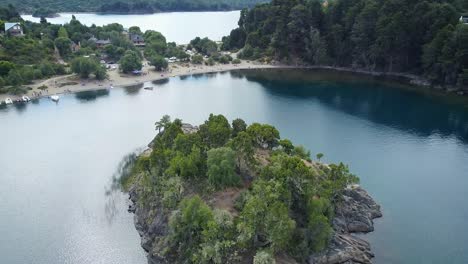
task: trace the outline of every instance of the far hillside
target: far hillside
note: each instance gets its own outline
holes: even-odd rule
[[[20,11],[24,13],[32,13],[39,12],[38,17],[42,14],[51,14],[55,12],[95,12],[118,13],[150,13],[172,11],[214,11],[237,10],[252,7],[259,3],[269,2],[266,0],[145,0],[141,1],[127,0],[97,0],[95,1],[81,0],[2,0],[3,4],[12,4]]]

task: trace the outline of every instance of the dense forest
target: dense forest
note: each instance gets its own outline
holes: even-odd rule
[[[82,0],[22,0],[3,0],[2,4],[11,4],[18,8],[19,11],[23,12],[32,13],[39,9],[48,10],[48,13],[57,12],[102,12],[125,13],[148,13],[170,11],[204,11],[208,10],[212,11],[217,10],[238,10],[243,8],[252,7],[256,4],[266,2],[266,0],[129,0],[98,0],[94,1]]]
[[[271,125],[256,123],[248,125],[241,119],[236,119],[230,124],[224,116],[212,114],[199,128],[182,123],[178,118],[171,122],[169,115],[156,122],[158,134],[151,143],[151,152],[146,151],[138,157],[132,169],[121,178],[124,188],[135,194],[138,209],[137,216],[144,225],[151,225],[151,237],[143,243],[145,249],[162,263],[248,263],[241,260],[256,263],[274,263],[274,256],[281,255],[291,257],[302,263],[314,252],[320,251],[326,247],[332,234],[332,220],[334,216],[334,206],[342,200],[342,193],[349,184],[357,182],[358,178],[349,172],[347,166],[340,164],[325,165],[319,162],[323,155],[318,153],[314,162],[310,157],[310,153],[300,146],[294,146],[288,139],[281,139],[279,131]]]
[[[339,0],[324,2],[313,0],[274,0],[270,3],[261,4],[250,10],[243,10],[239,22],[239,27],[231,32],[230,36],[224,38],[224,49],[243,49],[241,56],[254,59],[263,58],[279,60],[292,63],[349,67],[371,70],[412,73],[425,76],[434,84],[456,86],[467,89],[468,83],[468,25],[459,21],[461,14],[468,9],[468,1],[452,0],[437,1],[429,0]]]

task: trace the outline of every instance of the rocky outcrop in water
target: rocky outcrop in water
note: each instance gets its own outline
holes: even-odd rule
[[[333,225],[334,233],[327,248],[321,252],[309,256],[308,263],[313,264],[352,264],[356,263],[369,264],[374,256],[371,250],[370,244],[366,241],[352,234],[353,233],[365,233],[374,231],[373,220],[374,219],[382,216],[379,205],[374,201],[366,191],[357,185],[352,185],[343,190],[340,200],[336,205]],[[168,263],[168,261],[162,254],[167,245],[166,237],[169,231],[168,223],[170,212],[165,210],[163,206],[156,202],[150,204],[142,205],[142,199],[138,196],[141,192],[138,188],[136,184],[128,190],[132,204],[129,206],[128,211],[134,213],[134,220],[135,226],[141,238],[141,246],[148,254],[148,263],[154,264],[159,263]],[[198,131],[198,127],[187,124],[183,124],[182,129],[184,133],[194,133]],[[280,263],[296,263],[293,259],[281,260]],[[151,151],[152,143],[149,144],[150,148],[141,155],[148,155]]]
[[[374,231],[373,220],[374,219],[382,216],[379,205],[373,200],[365,190],[360,187],[355,185],[345,189],[343,196],[343,200],[335,209],[335,217],[333,221],[333,227],[335,232],[327,249],[309,257],[309,264],[345,264],[364,263],[362,264],[372,263],[371,259],[375,256],[371,250],[370,244],[366,241],[351,234],[354,233],[365,233]]]

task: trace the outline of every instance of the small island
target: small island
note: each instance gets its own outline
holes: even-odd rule
[[[223,115],[212,115],[199,127],[184,123],[179,119],[172,120],[167,115],[156,123],[157,134],[147,149],[134,159],[128,173],[122,176],[120,180],[123,189],[128,192],[132,203],[128,209],[135,214],[135,225],[141,237],[141,245],[148,254],[148,263],[370,263],[373,256],[369,243],[351,234],[357,232],[364,233],[373,231],[373,219],[382,216],[379,205],[357,184],[359,180],[344,164],[327,164],[320,161],[324,154],[318,153],[314,161],[303,146],[295,146],[289,139],[281,139],[279,131],[271,125],[256,123],[248,125],[241,119],[234,119],[231,124]]]

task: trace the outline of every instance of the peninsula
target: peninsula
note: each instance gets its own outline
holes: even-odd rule
[[[314,161],[302,146],[294,146],[289,139],[281,139],[278,129],[270,125],[255,123],[248,125],[241,119],[234,119],[231,125],[223,115],[212,115],[199,127],[183,123],[178,119],[171,121],[169,116],[165,116],[155,124],[158,133],[147,149],[133,161],[131,172],[121,178],[122,187],[129,193],[132,204],[128,209],[135,214],[135,225],[141,237],[141,245],[148,253],[149,263],[361,263],[370,263],[373,256],[369,243],[351,234],[355,232],[373,232],[373,218],[381,217],[380,206],[356,183],[360,180],[343,164],[326,164],[319,161],[324,155],[319,153]]]

